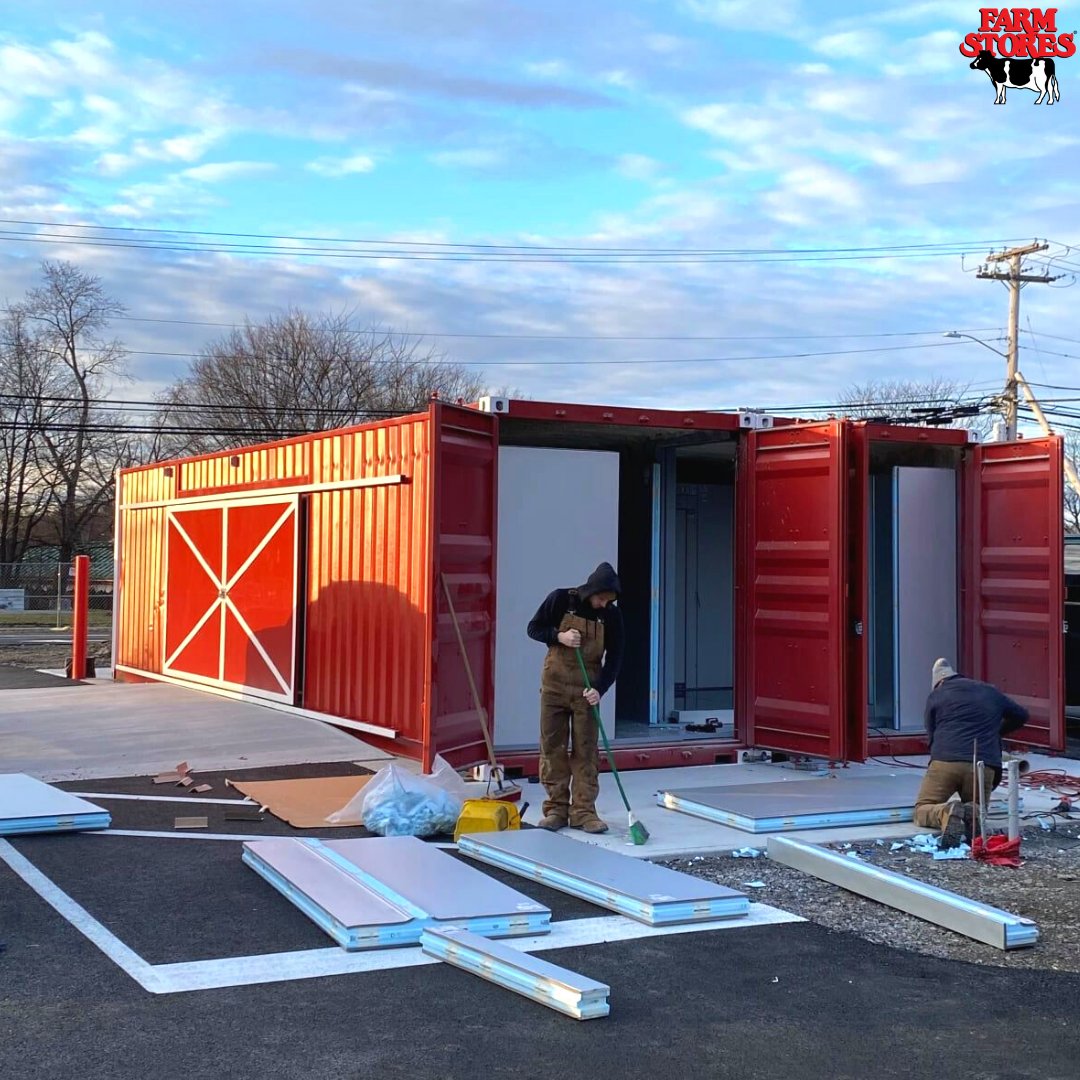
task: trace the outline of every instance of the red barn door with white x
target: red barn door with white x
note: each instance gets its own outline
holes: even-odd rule
[[[168,510],[163,672],[182,680],[242,691],[256,696],[294,704],[297,642],[298,497],[287,496],[254,500],[237,500]]]

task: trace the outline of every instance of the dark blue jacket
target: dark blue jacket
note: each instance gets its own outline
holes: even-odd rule
[[[976,741],[978,757],[988,766],[1000,767],[1002,763],[1001,738],[1025,725],[1029,717],[1027,710],[989,684],[960,676],[954,676],[944,680],[928,697],[925,713],[925,726],[930,739],[930,756],[932,760],[952,762],[971,762]]]

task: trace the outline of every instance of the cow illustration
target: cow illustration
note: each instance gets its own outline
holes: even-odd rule
[[[1053,58],[1031,58],[1025,59],[997,57],[989,50],[983,49],[969,67],[985,71],[996,89],[995,104],[1006,104],[1006,87],[1029,89],[1038,93],[1035,105],[1045,102],[1049,105],[1060,99]]]

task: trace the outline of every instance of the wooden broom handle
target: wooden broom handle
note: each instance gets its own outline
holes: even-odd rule
[[[491,767],[497,769],[497,762],[487,720],[487,715],[481,703],[460,626],[454,606],[448,582],[445,574],[440,574],[459,647],[464,664],[474,704],[480,720],[484,739]]]

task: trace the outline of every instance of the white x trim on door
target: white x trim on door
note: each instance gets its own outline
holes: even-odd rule
[[[297,503],[294,497],[287,500],[274,500],[283,504],[282,513],[238,569],[226,581],[224,577],[227,564],[229,503],[220,504],[222,516],[222,543],[219,572],[213,568],[172,509],[167,510],[167,534],[179,536],[219,594],[202,614],[188,634],[164,661],[163,671],[185,678],[231,686],[225,679],[226,645],[226,611],[231,614],[280,687],[280,694],[269,694],[291,700],[293,671],[282,673],[229,595],[232,590],[282,528],[290,522],[295,530]],[[175,668],[178,659],[216,613],[219,618],[219,650],[217,679],[211,679]],[[246,501],[235,508],[240,509],[259,504]],[[296,569],[294,564],[294,586]]]

